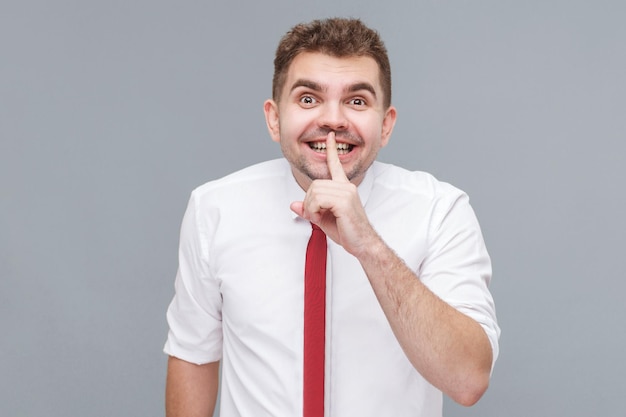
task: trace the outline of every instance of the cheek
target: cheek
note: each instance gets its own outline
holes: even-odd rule
[[[280,127],[280,138],[281,142],[285,142],[288,143],[294,140],[298,137],[297,133],[293,125],[289,123],[282,123]]]
[[[381,138],[382,126],[378,121],[366,120],[360,124],[359,132],[360,135],[367,144],[370,144],[375,142],[379,142]]]
[[[312,128],[310,120],[302,115],[295,114],[291,114],[289,118],[282,119],[280,126],[281,139],[292,140],[296,140],[306,132]]]

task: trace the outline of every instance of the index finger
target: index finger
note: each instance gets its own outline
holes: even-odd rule
[[[326,148],[327,164],[331,177],[333,181],[349,182],[342,165],[339,159],[335,137],[335,132],[331,131],[327,136],[326,143]]]

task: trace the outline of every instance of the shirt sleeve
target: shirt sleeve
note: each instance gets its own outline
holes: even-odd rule
[[[191,196],[181,227],[179,253],[179,266],[175,281],[175,294],[167,311],[167,319],[169,327],[168,337],[164,349],[165,353],[195,364],[203,364],[220,360],[222,353],[222,328],[221,309],[222,299],[218,283],[211,274],[210,261],[210,238],[213,234],[210,208],[200,209],[198,197],[194,191]]]
[[[438,200],[435,205],[429,230],[428,253],[421,267],[420,278],[434,293],[459,311],[472,318],[480,324],[489,338],[493,353],[493,363],[500,352],[498,343],[500,329],[497,323],[494,301],[488,287],[492,274],[491,263],[477,219],[466,194],[456,189],[444,198]]]

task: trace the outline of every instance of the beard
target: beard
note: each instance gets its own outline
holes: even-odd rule
[[[288,141],[280,141],[282,153],[290,164],[293,171],[297,171],[311,181],[322,179],[329,180],[331,177],[327,164],[323,163],[312,163],[305,155],[297,153]],[[318,128],[303,133],[297,140],[297,144],[308,143],[314,141],[324,141],[327,136],[331,131],[335,131],[335,139],[339,140],[343,139],[346,142],[352,144],[355,149],[363,148],[364,140],[360,136],[351,132],[343,130],[334,130],[326,128]],[[356,184],[360,183],[367,170],[375,159],[378,152],[368,156],[366,160],[360,159],[353,161],[351,168],[347,171],[344,169],[347,179]]]
[[[314,167],[303,155],[295,159],[290,159],[287,157],[293,168],[306,176],[312,181],[320,179],[331,179],[331,175],[327,165],[322,165],[318,164]],[[354,164],[350,170],[345,172],[347,179],[351,181],[356,178],[360,178],[364,174],[368,167],[363,168],[363,162],[359,160]]]

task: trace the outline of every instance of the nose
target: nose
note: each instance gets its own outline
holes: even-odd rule
[[[327,102],[322,106],[321,111],[318,122],[320,127],[326,128],[332,130],[346,130],[348,127],[348,121],[344,112],[346,110],[338,103]]]

